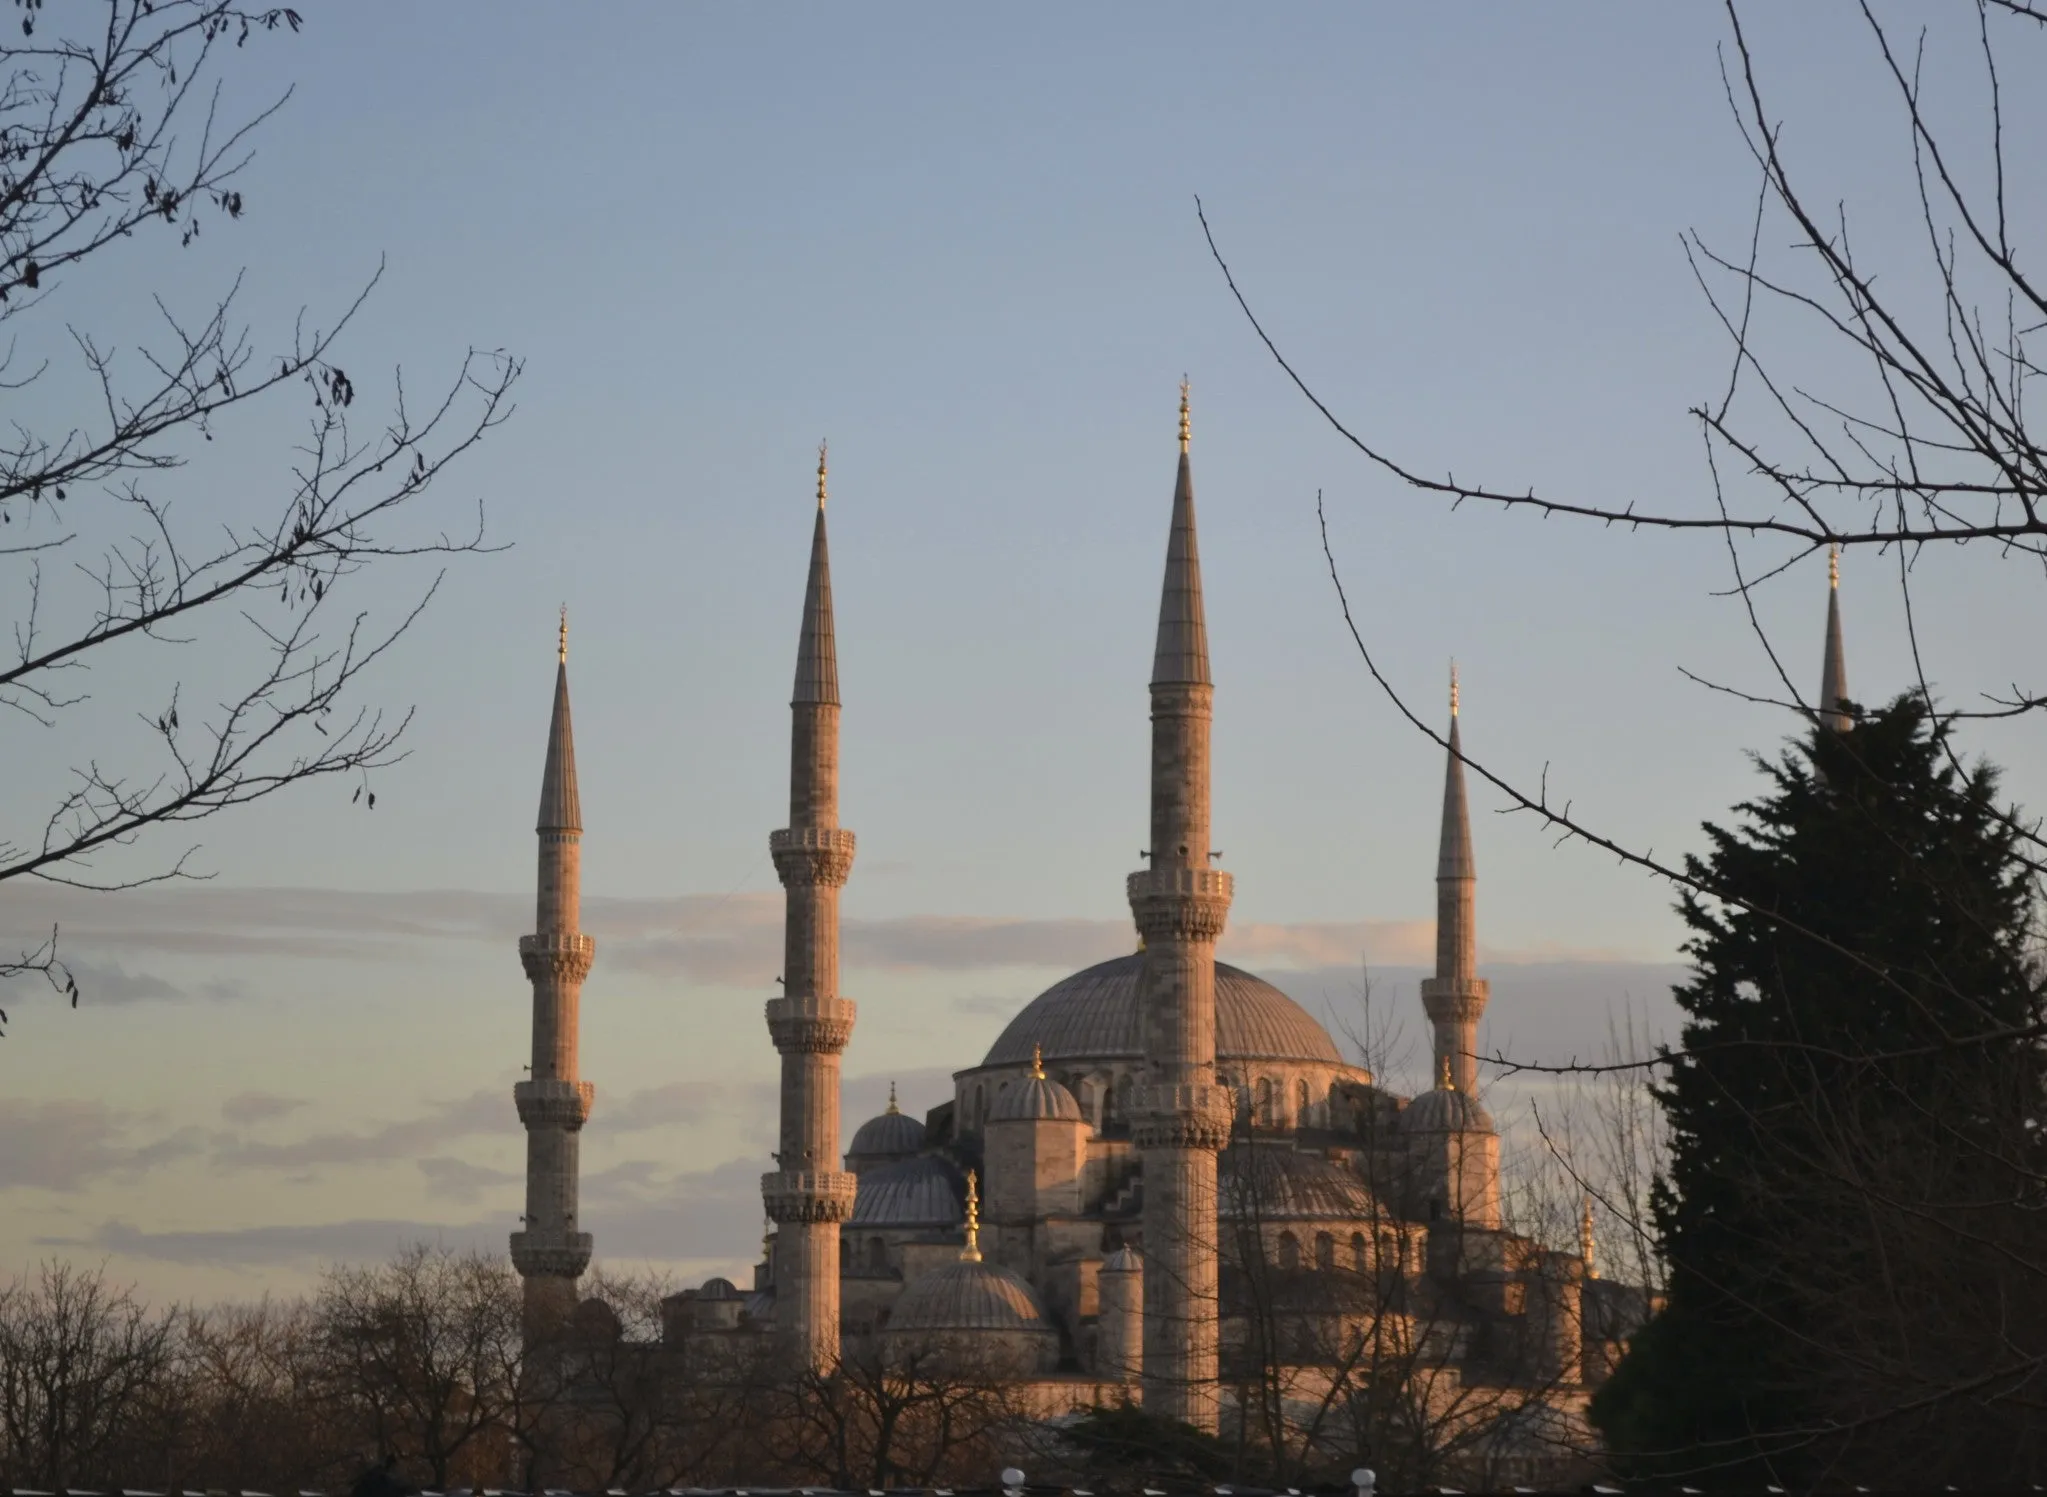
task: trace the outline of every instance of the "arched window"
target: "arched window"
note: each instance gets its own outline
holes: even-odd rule
[[[1281,1231],[1278,1240],[1278,1261],[1280,1269],[1291,1271],[1300,1268],[1300,1251],[1298,1241],[1290,1231]]]
[[[1131,1116],[1135,1083],[1133,1074],[1126,1072],[1116,1081],[1113,1096],[1113,1116],[1118,1121],[1128,1121]]]
[[[1370,1264],[1367,1239],[1362,1232],[1352,1234],[1350,1244],[1353,1270],[1361,1274],[1368,1271]]]
[[[977,1083],[974,1090],[972,1117],[972,1125],[978,1127],[985,1117],[986,1112],[985,1089],[982,1084]]]
[[[1378,1260],[1381,1270],[1395,1272],[1401,1269],[1399,1241],[1391,1230],[1381,1230],[1378,1234]]]
[[[1274,1127],[1275,1089],[1273,1081],[1270,1077],[1260,1077],[1257,1083],[1256,1096],[1255,1123],[1261,1127]]]
[[[1334,1239],[1329,1232],[1317,1232],[1315,1239],[1315,1257],[1317,1269],[1324,1271],[1334,1270],[1335,1265],[1335,1256]]]
[[[868,1240],[868,1266],[871,1271],[884,1274],[889,1269],[886,1246],[883,1239],[877,1236]]]
[[[1311,1102],[1309,1082],[1304,1077],[1296,1082],[1296,1099],[1295,1124],[1296,1128],[1308,1126]]]

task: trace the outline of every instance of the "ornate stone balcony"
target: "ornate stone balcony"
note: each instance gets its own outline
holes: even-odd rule
[[[1148,941],[1173,939],[1214,941],[1222,934],[1233,893],[1233,878],[1221,870],[1166,866],[1131,873],[1126,880],[1127,893],[1137,926]]]
[[[584,1081],[539,1079],[515,1082],[514,1097],[519,1117],[527,1127],[550,1126],[580,1129],[588,1118],[594,1099],[594,1084]]]
[[[848,998],[791,996],[766,1000],[765,1016],[775,1046],[781,1053],[839,1053],[846,1048],[857,1017],[857,1004]]]
[[[851,1216],[857,1190],[857,1178],[850,1173],[839,1171],[777,1171],[762,1176],[762,1192],[767,1215],[774,1221],[795,1223],[844,1222]]]
[[[1139,1148],[1221,1149],[1229,1142],[1235,1110],[1230,1092],[1222,1086],[1211,1083],[1189,1084],[1140,1084],[1132,1108],[1132,1139]]]
[[[839,827],[807,827],[776,830],[770,833],[770,851],[781,882],[785,887],[842,886],[847,881],[855,855],[856,839],[852,831]]]
[[[546,1238],[536,1233],[520,1231],[510,1235],[510,1253],[515,1269],[524,1277],[536,1276],[578,1278],[587,1267],[593,1253],[593,1237],[587,1233],[572,1233]]]
[[[537,981],[550,978],[579,984],[587,975],[594,960],[596,943],[593,937],[579,933],[524,934],[517,942],[522,965],[529,979]]]

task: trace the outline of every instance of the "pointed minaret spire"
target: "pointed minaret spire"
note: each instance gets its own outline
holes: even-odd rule
[[[594,940],[579,931],[581,819],[566,673],[566,607],[558,632],[558,669],[536,829],[539,841],[535,934],[521,937],[517,948],[533,989],[530,1079],[515,1084],[515,1104],[528,1136],[525,1226],[511,1237],[511,1259],[524,1281],[526,1335],[536,1343],[558,1332],[575,1308],[577,1282],[591,1255],[591,1235],[578,1230],[579,1136],[593,1101],[594,1088],[579,1076],[579,1015],[581,987],[594,958]]]
[[[856,1005],[839,994],[839,899],[854,857],[855,837],[838,825],[839,694],[825,517],[826,453],[820,446],[814,531],[793,695],[789,824],[770,835],[770,850],[785,893],[784,991],[766,1004],[766,1020],[781,1060],[781,1117],[777,1169],[761,1179],[767,1215],[778,1224],[773,1269],[776,1326],[792,1361],[811,1373],[830,1373],[840,1357],[839,1233],[853,1206],[856,1178],[842,1170],[839,1143],[841,1057],[856,1018]]]
[[[1188,387],[1183,381],[1180,412],[1180,449],[1151,685],[1174,684],[1211,685],[1191,475]]]
[[[1213,705],[1192,491],[1187,387],[1183,382],[1180,411],[1180,450],[1150,692],[1152,730],[1150,867],[1127,878],[1128,895],[1141,940],[1140,999],[1144,1070],[1131,1122],[1143,1169],[1143,1398],[1146,1412],[1215,1432],[1219,1423],[1217,1153],[1228,1141],[1234,1108],[1215,1076],[1215,949],[1233,895],[1230,876],[1210,866],[1210,739]]]
[[[1438,1071],[1454,1089],[1475,1094],[1477,1086],[1476,1030],[1489,996],[1488,983],[1476,977],[1475,887],[1476,882],[1462,750],[1458,675],[1453,662],[1450,680],[1450,716],[1437,875],[1437,950],[1435,975],[1422,981],[1422,1000],[1434,1031],[1434,1049]]]
[[[1839,704],[1849,696],[1839,599],[1839,546],[1832,546],[1829,551],[1829,593],[1825,648],[1820,694],[1817,708],[1820,724],[1834,732],[1847,732],[1853,728],[1853,718]]]
[[[1595,1223],[1592,1196],[1588,1193],[1583,1196],[1580,1229],[1580,1245],[1585,1279],[1595,1279],[1599,1277],[1596,1259],[1596,1244]]]

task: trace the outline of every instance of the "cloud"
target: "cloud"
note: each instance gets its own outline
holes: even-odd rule
[[[417,1160],[417,1166],[436,1198],[467,1203],[475,1200],[488,1191],[522,1184],[525,1176],[518,1172],[488,1168],[447,1156],[434,1156]]]
[[[63,967],[77,983],[81,1001],[117,1005],[153,1000],[183,998],[186,991],[164,978],[150,973],[129,971],[118,961],[101,962],[74,956],[61,948],[58,955]],[[15,991],[30,996],[46,994],[67,1002],[40,972],[18,974],[8,985]]]
[[[228,1098],[221,1104],[221,1115],[229,1125],[244,1126],[258,1124],[279,1118],[307,1105],[303,1100],[257,1091],[248,1091]]]
[[[0,1139],[6,1139],[6,1148],[0,1148],[0,1189],[23,1186],[71,1192],[94,1178],[133,1167],[133,1150],[124,1143],[130,1119],[101,1103],[81,1100],[29,1101],[0,1098]]]
[[[503,1251],[506,1226],[495,1220],[450,1224],[397,1219],[355,1219],[325,1223],[262,1226],[201,1231],[147,1231],[120,1220],[109,1220],[84,1238],[39,1237],[36,1245],[61,1248],[85,1248],[104,1253],[186,1265],[257,1266],[319,1262],[366,1262],[387,1259],[408,1245],[423,1242],[492,1252]]]
[[[364,1164],[416,1158],[439,1152],[450,1140],[485,1132],[500,1132],[511,1126],[512,1102],[502,1090],[485,1090],[438,1106],[425,1115],[390,1122],[367,1131],[322,1133],[287,1142],[225,1140],[214,1153],[214,1163],[221,1168],[303,1169],[311,1166]]]

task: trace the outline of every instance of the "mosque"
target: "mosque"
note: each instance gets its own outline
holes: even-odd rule
[[[857,1007],[839,991],[839,895],[855,863],[855,836],[837,821],[839,693],[826,532],[824,454],[794,684],[789,822],[769,840],[787,902],[782,992],[766,1003],[766,1029],[781,1058],[780,1147],[761,1189],[773,1231],[747,1288],[718,1277],[665,1303],[664,1343],[678,1350],[740,1341],[775,1348],[794,1366],[823,1372],[856,1348],[927,1352],[1084,1406],[1122,1398],[1181,1422],[1216,1431],[1250,1379],[1277,1361],[1323,1384],[1429,1365],[1436,1403],[1476,1387],[1575,1420],[1650,1308],[1645,1290],[1599,1276],[1589,1200],[1571,1252],[1503,1219],[1498,1128],[1479,1098],[1476,1032],[1490,992],[1475,970],[1476,881],[1453,677],[1438,859],[1436,970],[1420,986],[1433,1041],[1434,1088],[1410,1099],[1381,1088],[1298,1003],[1257,976],[1214,959],[1234,890],[1209,841],[1211,682],[1183,385],[1177,470],[1151,679],[1150,849],[1126,881],[1137,949],[1063,979],[1021,1008],[985,1055],[955,1072],[952,1098],[917,1119],[891,1104],[840,1146],[839,1075]],[[510,1243],[535,1338],[572,1322],[593,1239],[577,1219],[577,1146],[593,1097],[577,1066],[577,1002],[595,945],[578,927],[580,818],[563,648],[540,801],[537,932],[519,941],[533,993],[532,1076],[514,1088],[528,1140],[527,1213]],[[1822,720],[1846,694],[1837,600],[1830,594]]]

